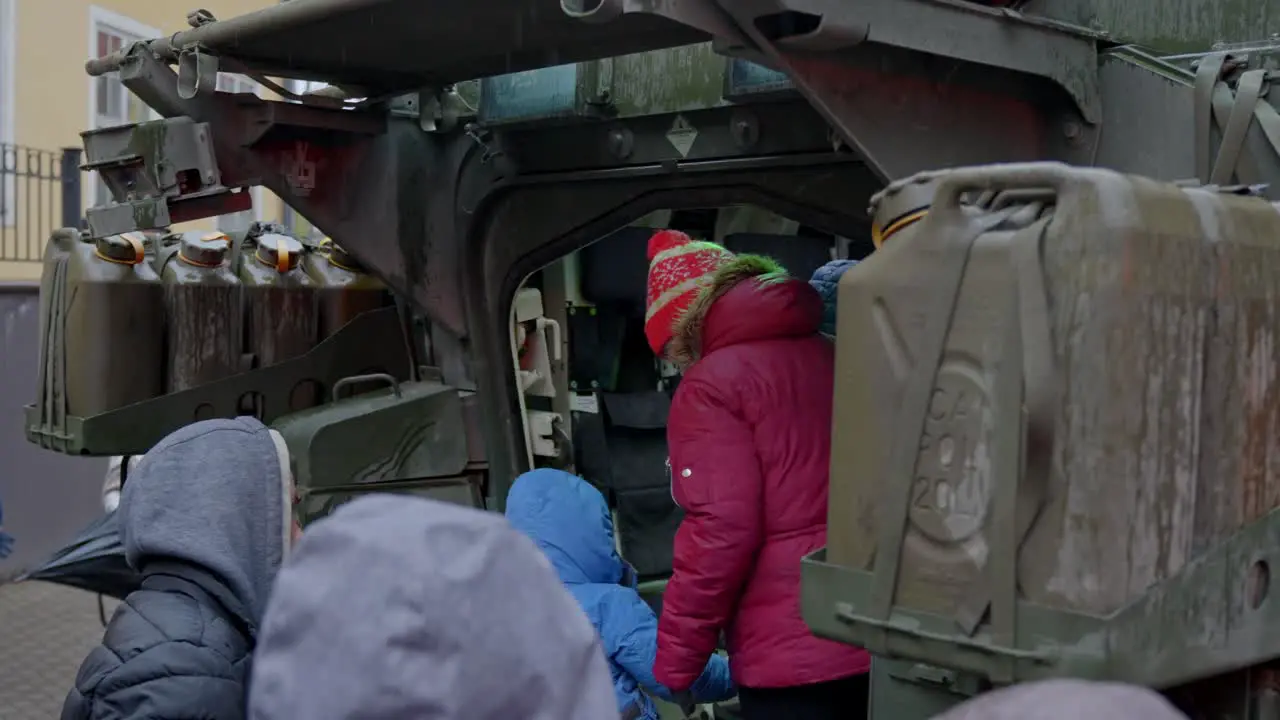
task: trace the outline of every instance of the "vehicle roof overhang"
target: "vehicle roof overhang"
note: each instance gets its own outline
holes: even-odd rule
[[[561,8],[560,0],[293,0],[183,32],[164,40],[174,52],[195,45],[221,57],[235,58],[259,73],[321,80],[338,85],[351,84],[386,92],[408,90],[612,56],[635,53],[707,41],[711,37],[689,26],[649,13],[627,13],[607,22],[589,22],[569,16]]]

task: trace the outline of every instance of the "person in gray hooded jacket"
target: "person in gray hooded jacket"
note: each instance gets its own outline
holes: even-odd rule
[[[284,439],[252,418],[201,421],[172,433],[146,454],[124,484],[119,510],[121,533],[128,563],[142,576],[140,589],[130,594],[114,613],[100,645],[84,660],[62,710],[62,720],[239,720],[245,717],[249,660],[273,579],[298,529],[292,521],[292,479]]]
[[[1056,679],[1021,684],[983,694],[933,718],[939,720],[1188,720],[1186,716],[1159,694],[1149,689],[1125,684],[1067,679]]]
[[[618,720],[609,668],[594,629],[536,546],[498,514],[406,496],[373,495],[350,502],[311,526],[278,577],[254,661],[249,706],[250,720]]]

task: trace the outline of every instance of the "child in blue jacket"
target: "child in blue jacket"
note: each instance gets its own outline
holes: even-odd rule
[[[514,483],[507,498],[506,515],[509,522],[538,545],[600,635],[610,666],[621,717],[654,720],[660,717],[652,700],[645,693],[669,701],[673,699],[669,690],[658,683],[652,674],[657,642],[657,617],[636,589],[635,574],[617,553],[611,516],[602,493],[581,478],[559,470],[541,469],[522,474]],[[736,695],[725,657],[714,655],[691,690],[694,702],[703,703],[724,701]]]
[[[838,291],[838,283],[843,274],[857,264],[857,260],[836,260],[827,263],[815,271],[809,283],[822,296],[824,311],[820,330],[824,335],[832,336],[836,335],[836,315]]]

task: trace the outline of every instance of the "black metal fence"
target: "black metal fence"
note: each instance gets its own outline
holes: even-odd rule
[[[81,148],[69,148],[53,151],[0,143],[0,261],[40,261],[49,234],[58,227],[79,227],[83,212],[81,154]]]

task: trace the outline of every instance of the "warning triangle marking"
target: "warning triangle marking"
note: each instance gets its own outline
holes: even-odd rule
[[[667,138],[682,157],[686,159],[698,135],[698,131],[681,115],[677,115],[671,128],[666,135]]]

